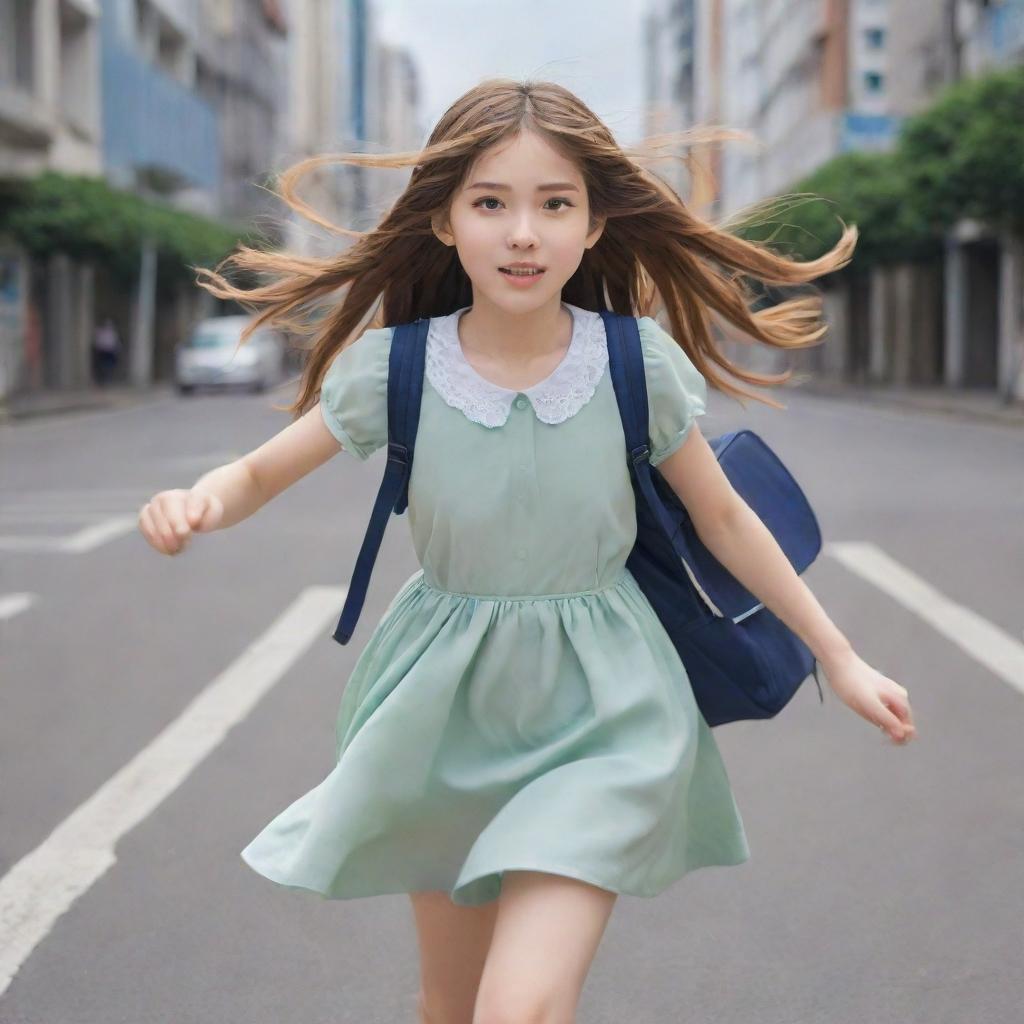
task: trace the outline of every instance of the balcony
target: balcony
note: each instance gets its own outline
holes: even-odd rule
[[[145,61],[118,41],[109,40],[103,49],[104,158],[107,167],[116,173],[133,172],[137,169],[159,170],[168,178],[191,188],[216,189],[220,179],[220,142],[218,117],[212,107],[183,85]]]

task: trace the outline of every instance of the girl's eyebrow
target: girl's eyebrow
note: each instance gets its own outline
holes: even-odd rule
[[[579,191],[578,187],[574,184],[570,182],[557,182],[553,183],[542,184],[537,186],[537,191]],[[506,190],[510,190],[510,186],[504,183],[486,182],[478,182],[471,185],[467,186],[467,190],[473,189]]]

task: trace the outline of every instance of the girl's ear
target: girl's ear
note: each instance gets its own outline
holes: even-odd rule
[[[602,234],[607,221],[606,216],[592,218],[592,222],[595,226],[587,237],[585,244],[585,248],[589,249],[598,241]]]
[[[431,223],[432,229],[436,237],[444,244],[449,246],[454,245],[454,238],[450,230],[445,217],[443,213],[439,211],[431,215]]]

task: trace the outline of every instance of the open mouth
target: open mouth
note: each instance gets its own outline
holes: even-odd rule
[[[542,268],[518,268],[498,267],[500,271],[510,276],[518,276],[523,277],[538,276],[545,272]]]

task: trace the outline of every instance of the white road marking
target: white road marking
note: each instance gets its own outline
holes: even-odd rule
[[[111,540],[138,528],[138,515],[107,517],[100,521],[69,534],[61,535],[0,535],[0,550],[23,552],[42,551],[54,551],[64,553],[82,553],[90,551]]]
[[[6,509],[0,508],[0,523],[27,523],[31,524],[46,523],[63,523],[80,521],[84,522],[108,519],[114,514],[112,510],[92,511],[69,509],[63,510],[55,509],[51,506],[46,508],[37,508],[27,507],[20,509]]]
[[[823,546],[823,551],[912,611],[938,632],[1015,689],[1024,694],[1024,644],[1002,629],[969,608],[952,600],[890,556],[875,544],[868,542],[833,542]]]
[[[143,485],[123,487],[39,490],[16,492],[12,499],[0,504],[0,527],[6,531],[0,535],[0,551],[23,552],[50,552],[77,554],[88,552],[137,528],[139,511],[155,493],[174,485],[166,480],[164,485],[147,488]],[[238,456],[236,452],[221,452],[183,457],[179,462],[223,465]],[[90,524],[72,532],[44,533],[35,528],[42,524]],[[134,510],[131,516],[125,514],[126,505]],[[183,486],[191,486],[192,480]]]
[[[153,812],[220,743],[228,730],[244,718],[339,613],[347,592],[346,587],[309,587],[242,655],[206,687],[157,737],[60,824],[41,845],[14,864],[0,882],[0,929],[8,940],[0,952],[0,996],[8,987],[16,972],[71,904],[116,862],[114,848],[118,840]],[[970,609],[953,601],[870,542],[829,542],[822,551],[895,599],[1009,684],[1024,694],[1024,645]]]
[[[160,488],[153,485],[138,484],[131,486],[103,488],[25,490],[11,491],[10,495],[13,500],[9,500],[4,503],[3,508],[16,508],[21,503],[29,503],[37,501],[51,507],[53,502],[58,501],[78,502],[82,500],[98,502],[132,500],[140,494],[150,494]]]
[[[0,596],[0,621],[10,619],[26,610],[36,602],[38,595],[27,592],[5,594]]]
[[[5,937],[0,949],[0,996],[8,988],[17,971],[72,903],[116,863],[115,844],[160,805],[221,742],[230,728],[240,722],[315,641],[325,640],[325,628],[338,616],[348,589],[344,587],[313,586],[305,589],[285,612],[250,646],[183,709],[177,718],[62,822],[39,846],[16,862],[0,881],[0,933]]]
[[[113,406],[101,405],[79,409],[10,419],[0,425],[0,429],[16,430],[19,435],[43,432],[50,429],[76,425],[100,417],[111,418],[138,412],[150,413],[155,410],[172,407],[180,404],[180,400],[173,396],[148,399],[144,397],[139,400]]]

